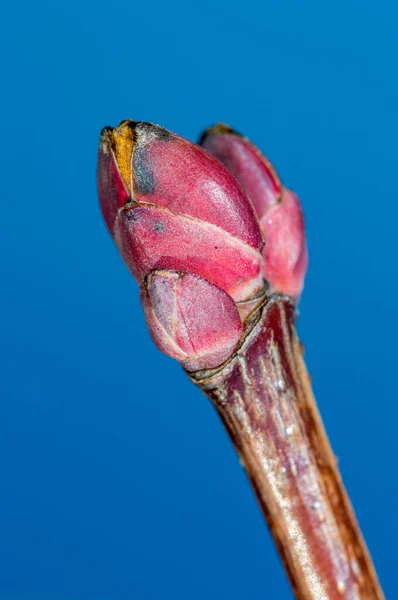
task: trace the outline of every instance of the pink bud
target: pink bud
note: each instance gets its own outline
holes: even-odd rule
[[[200,275],[225,290],[237,301],[247,300],[262,290],[263,240],[253,207],[233,175],[216,159],[198,146],[154,124],[125,121],[115,129],[106,128],[102,134],[99,155],[98,179],[101,210],[124,259],[140,285],[146,274],[155,269],[179,270]]]
[[[227,293],[200,276],[172,271],[154,271],[148,275],[141,289],[141,299],[150,335],[159,349],[169,356],[178,360],[188,371],[216,368],[229,358],[239,341],[242,331],[242,324],[235,303]]]
[[[300,203],[296,195],[282,186],[278,176],[271,164],[249,140],[223,124],[219,124],[205,132],[201,139],[202,146],[223,162],[243,187],[255,207],[266,242],[265,259],[263,275],[277,291],[296,297],[302,292],[308,261],[303,215]]]

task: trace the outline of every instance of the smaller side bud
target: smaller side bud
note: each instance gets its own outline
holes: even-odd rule
[[[222,123],[206,130],[199,143],[223,163],[239,182],[252,202],[257,214],[266,244],[263,274],[275,290],[296,298],[301,294],[308,263],[308,257],[303,213],[299,199],[293,192],[284,188],[275,170],[269,161],[249,140]]]
[[[141,287],[141,299],[148,328],[154,343],[167,355],[178,360],[186,370],[191,371],[216,368],[228,359],[237,345],[242,333],[242,323],[235,303],[228,294],[207,280],[197,275],[173,271],[157,270],[149,274]]]
[[[243,186],[253,205],[259,218],[272,207],[280,201],[283,186],[274,168],[267,158],[246,138],[226,125],[220,123],[204,131],[199,144],[219,159]]]

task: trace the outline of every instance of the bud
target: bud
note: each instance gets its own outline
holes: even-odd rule
[[[227,292],[236,301],[245,301],[256,295],[263,287],[262,273],[263,261],[263,239],[253,207],[235,177],[215,158],[198,146],[154,124],[124,120],[117,129],[105,128],[102,133],[99,152],[98,183],[101,209],[108,227],[126,263],[140,285],[151,270],[175,270],[200,275]]]
[[[284,188],[272,165],[249,140],[223,124],[219,124],[203,133],[200,144],[219,159],[237,179],[252,202],[257,213],[266,243],[265,258],[263,274],[275,290],[297,298],[302,291],[308,262],[308,258],[302,209],[298,198],[293,192]]]
[[[236,305],[230,296],[222,290],[205,279],[197,275],[171,271],[153,271],[146,278],[141,288],[141,300],[150,334],[157,347],[171,357],[176,359],[189,371],[193,371],[218,367],[232,354],[238,343],[242,332],[242,325]]]

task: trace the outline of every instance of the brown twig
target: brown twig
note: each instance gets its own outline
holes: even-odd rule
[[[302,356],[302,349],[295,330],[295,307],[287,297],[271,296],[252,316],[249,331],[240,349],[222,370],[196,374],[192,378],[211,399],[222,420],[246,470],[276,544],[297,599],[302,600],[383,600],[384,596],[341,478],[314,399],[308,374]]]

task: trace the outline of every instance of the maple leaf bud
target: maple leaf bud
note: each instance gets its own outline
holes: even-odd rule
[[[176,359],[189,371],[194,371],[218,367],[232,354],[238,343],[242,332],[242,323],[235,303],[229,295],[218,287],[200,276],[193,274],[162,270],[150,272],[141,287],[141,299],[147,324],[151,337],[160,350],[169,356]]]
[[[98,165],[98,186],[101,210],[108,227],[125,261],[139,284],[143,282],[146,275],[153,270],[175,270],[200,275],[224,290],[236,301],[246,301],[260,292],[263,287],[262,271],[264,242],[254,209],[241,186],[222,163],[200,147],[154,124],[142,122],[123,121],[116,129],[105,128],[101,135]]]
[[[252,202],[257,213],[266,244],[263,274],[275,290],[297,298],[302,291],[308,263],[308,257],[302,208],[297,195],[284,187],[272,165],[250,141],[224,124],[219,124],[204,132],[200,144],[221,161],[237,179]]]

